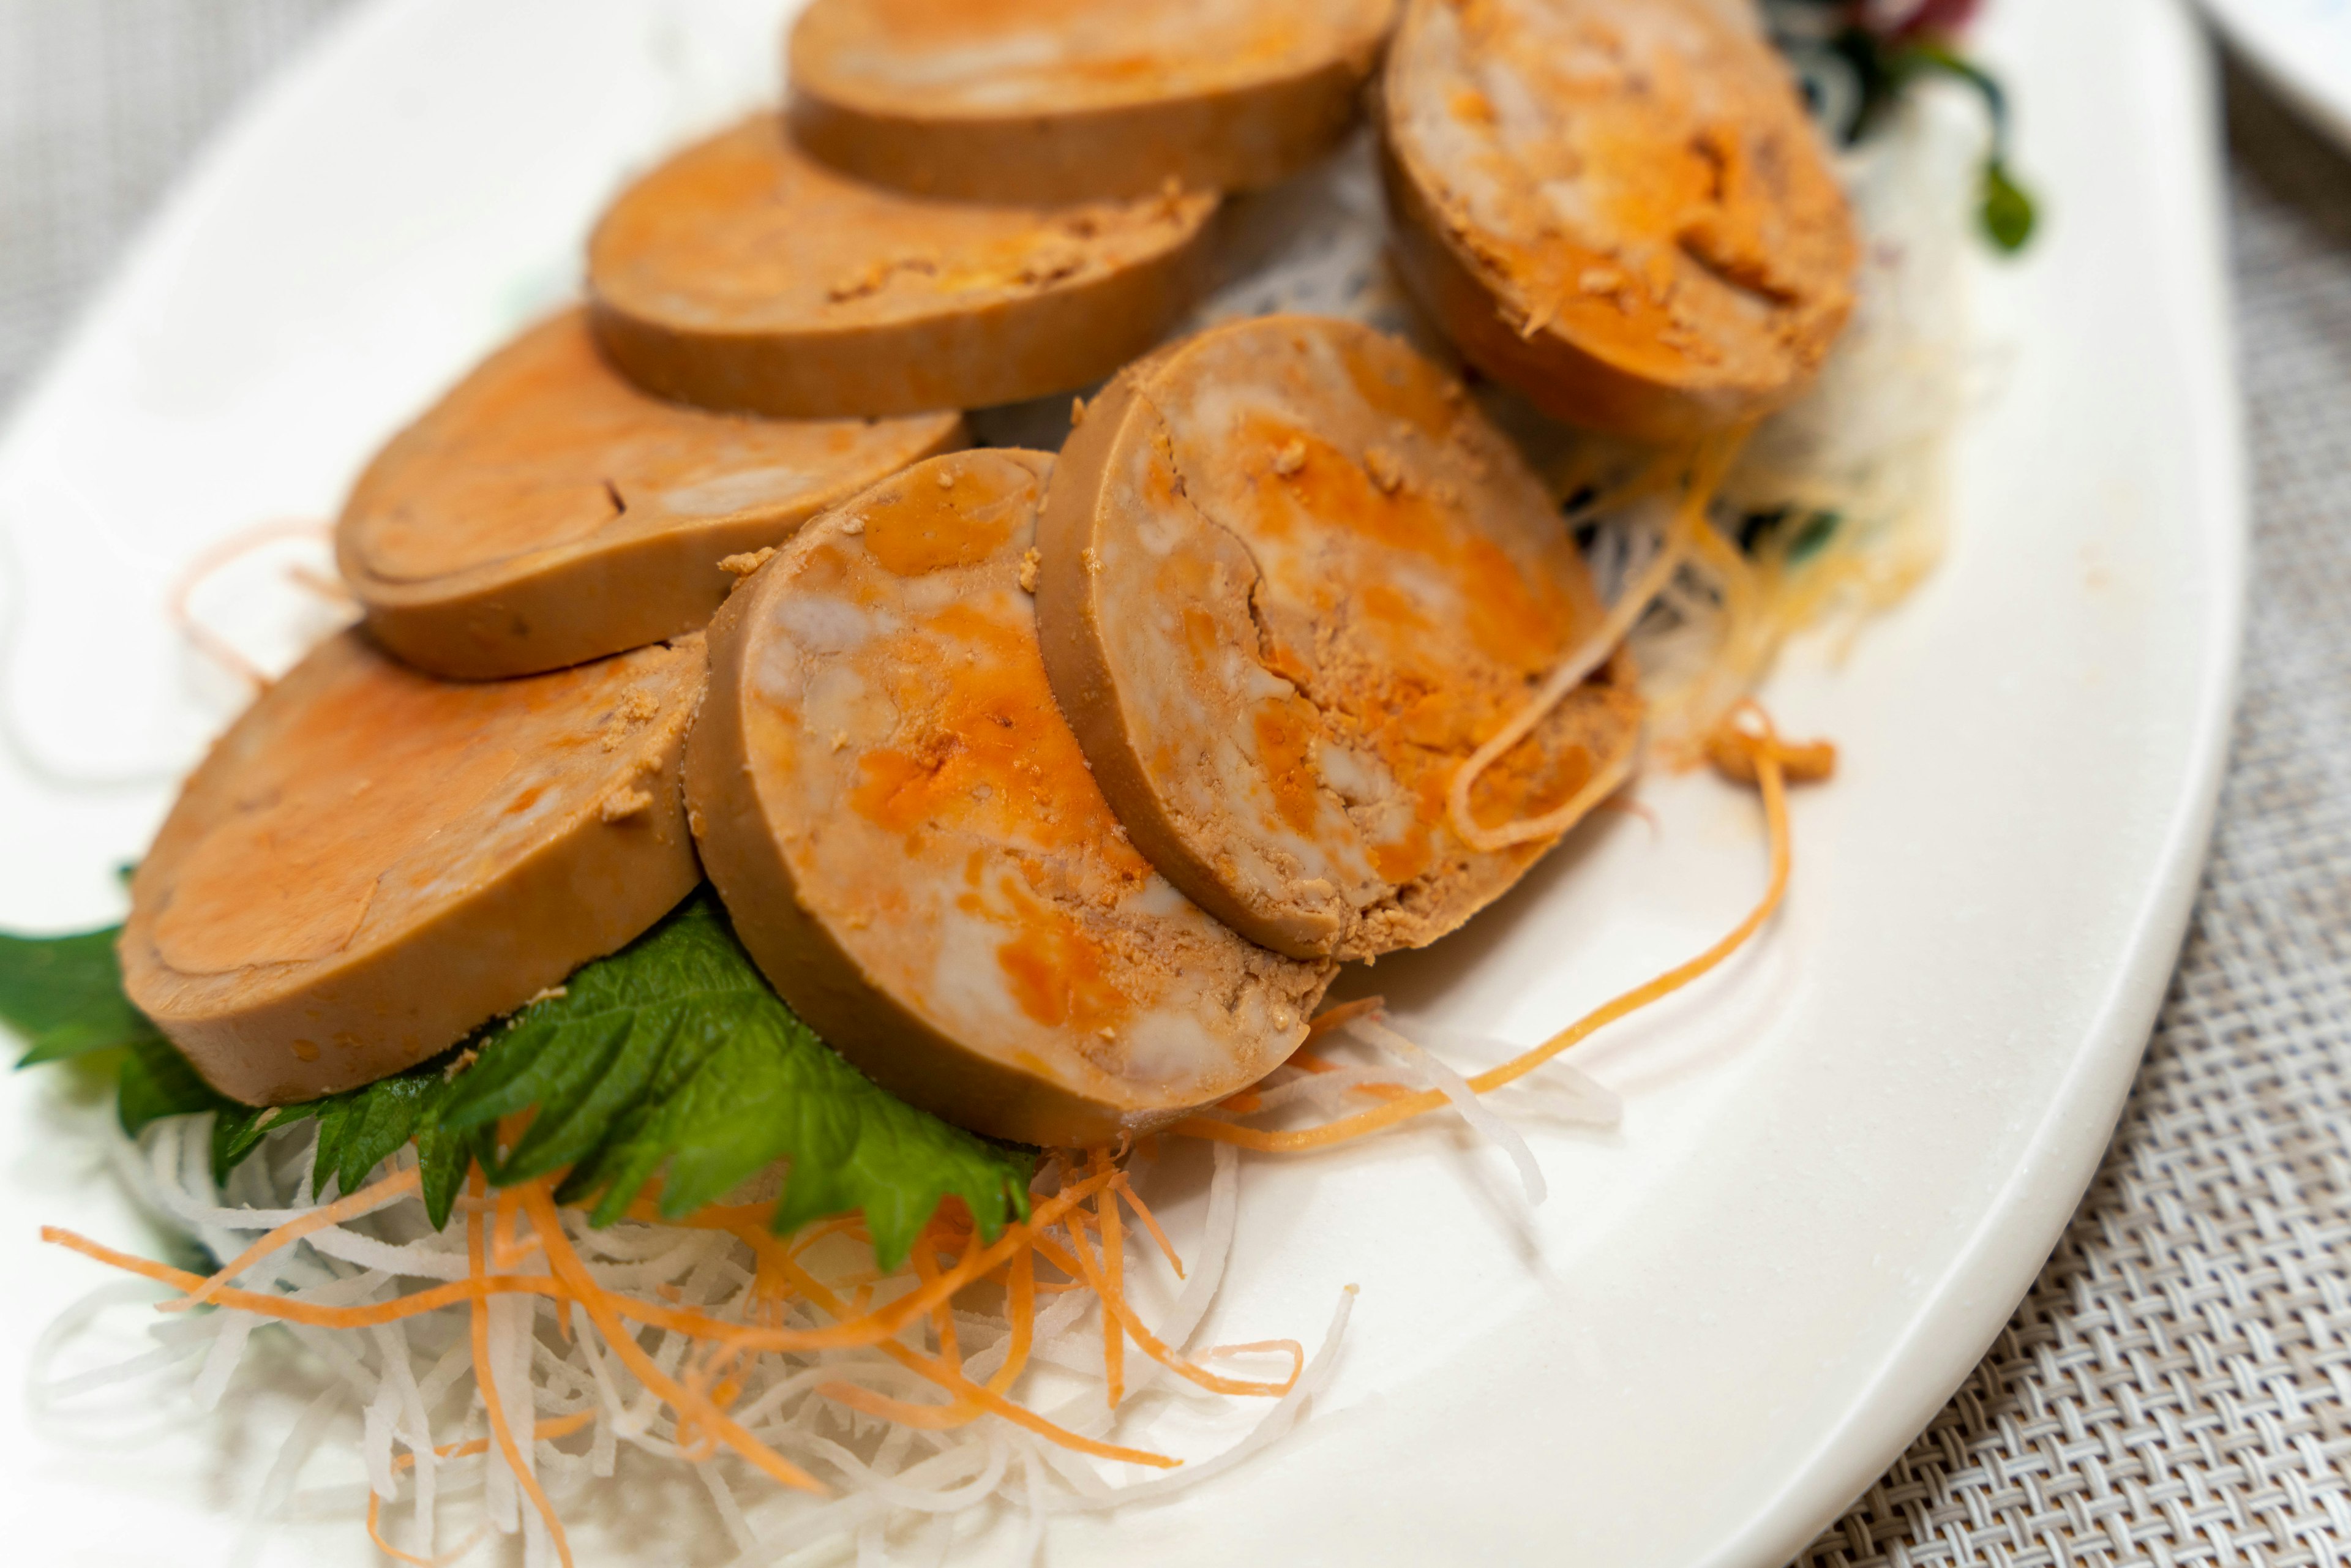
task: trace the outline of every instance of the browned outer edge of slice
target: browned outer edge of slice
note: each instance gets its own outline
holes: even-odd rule
[[[683,635],[706,625],[737,579],[718,564],[727,557],[780,545],[809,518],[846,497],[838,490],[792,506],[716,519],[711,525],[601,542],[578,541],[423,582],[391,581],[368,572],[346,528],[337,528],[337,566],[364,608],[369,629],[381,643],[413,666],[448,678],[476,680],[518,676],[562,668]],[[968,445],[970,433],[958,417],[915,461]],[[365,492],[373,470],[354,494]]]
[[[747,759],[742,643],[771,592],[788,581],[789,558],[780,556],[733,595],[709,628],[713,674],[685,751],[684,783],[692,826],[708,873],[747,951],[778,992],[820,1036],[882,1088],[952,1123],[1014,1141],[1042,1145],[1087,1146],[1148,1131],[1181,1117],[1184,1109],[1124,1116],[1068,1091],[970,1052],[880,988],[862,982],[861,966],[796,896],[797,880],[770,828]]]
[[[1088,385],[1153,346],[1196,300],[1209,282],[1214,223],[1207,222],[1185,243],[1143,263],[1087,281],[904,322],[789,332],[699,329],[637,318],[595,298],[590,307],[593,328],[611,360],[642,387],[660,396],[716,410],[800,418],[882,417],[1010,402]]]
[[[1381,40],[1360,51],[1282,78],[1179,99],[1033,115],[928,120],[827,95],[795,67],[788,113],[795,137],[813,155],[854,177],[925,194],[972,201],[1056,204],[1154,194],[1172,180],[1190,190],[1250,191],[1278,183],[1336,149],[1357,120],[1362,88],[1377,65]]]
[[[118,944],[127,992],[185,1055],[213,1089],[251,1106],[298,1103],[366,1084],[431,1059],[486,1022],[520,1008],[587,962],[626,946],[691,893],[702,875],[685,819],[681,780],[686,725],[681,714],[664,738],[660,773],[642,777],[653,805],[619,821],[589,823],[584,841],[553,841],[393,943],[342,966],[329,982],[260,1005],[182,1015],[162,1001],[204,989],[211,977],[185,977],[168,967],[158,951],[152,927],[161,906],[154,887],[196,845],[225,808],[235,781],[214,776],[208,763],[224,751],[225,736],[196,772],[133,879],[132,910]],[[627,888],[634,897],[624,910],[580,896],[582,888]],[[420,1043],[404,1051],[388,1038],[386,1020],[405,1021]],[[304,1060],[295,1042],[309,1042],[316,1060]]]
[[[1100,784],[1136,849],[1194,903],[1252,942],[1290,957],[1313,962],[1327,957],[1333,931],[1267,918],[1234,897],[1221,876],[1197,855],[1153,781],[1135,743],[1103,652],[1102,609],[1095,594],[1091,562],[1098,504],[1126,421],[1147,407],[1139,389],[1160,358],[1154,355],[1123,372],[1090,404],[1054,466],[1038,524],[1039,569],[1036,595],[1040,641],[1050,684]]]
[[[1040,518],[1037,603],[1040,643],[1050,684],[1106,797],[1136,849],[1192,901],[1261,946],[1297,959],[1328,959],[1341,933],[1335,922],[1302,913],[1290,918],[1242,903],[1186,827],[1154,780],[1107,659],[1109,612],[1097,593],[1092,560],[1110,472],[1135,421],[1156,417],[1144,390],[1163,363],[1185,351],[1177,342],[1129,368],[1086,407],[1053,472]],[[1411,944],[1422,946],[1458,927],[1504,893],[1565,835],[1561,834],[1499,851],[1512,870],[1477,902],[1457,907],[1450,919]],[[1620,648],[1571,702],[1600,688],[1625,694],[1637,678],[1630,652]],[[1635,721],[1624,739],[1629,747],[1638,734]]]
[[[1684,440],[1769,413],[1800,395],[1809,382],[1800,378],[1767,395],[1745,388],[1672,388],[1626,371],[1552,332],[1522,332],[1523,314],[1486,284],[1477,265],[1428,200],[1423,184],[1386,131],[1383,114],[1380,155],[1383,183],[1392,215],[1390,251],[1407,288],[1469,361],[1556,419],[1659,443]]]

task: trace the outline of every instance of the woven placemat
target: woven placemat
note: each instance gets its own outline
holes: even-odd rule
[[[346,8],[350,0],[0,0],[0,409],[4,411],[177,172],[225,112],[323,19]]]
[[[2246,80],[2231,78],[2230,116],[2239,316],[2257,487],[2255,570],[2244,704],[2213,857],[2179,976],[2112,1152],[2044,1274],[1968,1385],[1887,1474],[1801,1561],[1823,1568],[1887,1564],[2351,1564],[2351,165],[2287,119]],[[0,0],[0,406],[11,398],[206,129],[275,62],[349,0]]]
[[[2137,1563],[2301,1565],[2351,1559],[2351,164],[2282,113],[2248,78],[2232,74],[2228,87],[2238,325],[2256,487],[2252,589],[2241,714],[2210,862],[2178,975],[2111,1152],[2046,1270],[1963,1390],[1876,1486],[1805,1555],[1815,1568],[1986,1563],[2008,1568]]]

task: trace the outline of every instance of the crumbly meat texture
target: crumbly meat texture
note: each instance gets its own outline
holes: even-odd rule
[[[1296,317],[1259,319],[1214,329],[1136,366],[1092,405],[1057,467],[1044,528],[1039,604],[1049,672],[1113,805],[1142,849],[1179,885],[1244,933],[1287,953],[1362,958],[1434,941],[1501,894],[1548,845],[1475,852],[1450,827],[1446,796],[1458,768],[1602,617],[1585,567],[1536,478],[1453,382],[1405,346],[1354,323]],[[1642,701],[1606,673],[1580,689],[1480,779],[1471,803],[1485,824],[1536,815],[1561,806],[1636,745]]]
[[[776,114],[760,114],[680,153],[624,193],[604,216],[590,244],[590,285],[599,340],[625,372],[655,393],[704,406],[800,417],[891,414],[1008,402],[1086,385],[1147,347],[1202,289],[1216,195],[1169,191],[1136,200],[1047,207],[941,202],[905,195],[842,177],[798,150]]]
[[[572,308],[534,327],[496,352],[384,449],[358,484],[337,528],[338,558],[378,637],[411,663],[437,674],[475,680],[557,669],[700,629],[734,582],[721,559],[779,543],[810,517],[917,460],[965,444],[961,415],[948,412],[883,420],[782,421],[709,413],[652,398],[623,379],[597,350],[583,311]]]
[[[1150,193],[1170,178],[1195,189],[1254,189],[1278,182],[1331,150],[1355,120],[1359,94],[1394,19],[1396,0],[1301,0],[1271,6],[1256,0],[815,0],[794,25],[789,53],[792,121],[805,145],[860,178],[962,198],[1056,200]]]
[[[1332,969],[1282,957],[1248,943],[1184,898],[1127,843],[1055,704],[1038,652],[1032,601],[1019,583],[1050,456],[989,449],[931,460],[817,521],[745,586],[715,625],[713,695],[693,739],[687,785],[705,859],[746,943],[784,996],[831,1042],[892,1091],[966,1126],[1022,1141],[1072,1145],[1151,1127],[1255,1082],[1293,1051]]]
[[[1751,25],[1708,0],[1410,0],[1384,73],[1383,105],[1389,181],[1404,276],[1475,361],[1564,417],[1648,436],[1678,436],[1766,413],[1802,390],[1851,313],[1859,247],[1851,214],[1827,151],[1782,63]]]
[[[699,636],[530,680],[460,684],[429,678],[390,659],[360,632],[346,632],[323,645],[261,697],[217,743],[188,783],[136,876],[121,947],[128,993],[221,1092],[251,1103],[296,1103],[371,1082],[425,1059],[649,927],[700,880],[679,792],[684,742],[707,668]]]

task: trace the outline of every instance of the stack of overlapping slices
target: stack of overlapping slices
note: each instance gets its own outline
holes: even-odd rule
[[[1631,767],[1643,712],[1626,660],[1587,657],[1606,618],[1552,497],[1457,378],[1405,345],[1350,321],[1288,315],[1227,321],[1165,343],[1207,286],[1226,192],[1270,189],[1331,153],[1375,99],[1404,281],[1473,365],[1562,418],[1657,440],[1755,417],[1801,388],[1849,307],[1853,235],[1823,152],[1780,66],[1729,7],[1707,0],[816,0],[790,40],[790,101],[683,151],[618,196],[588,247],[588,300],[504,346],[387,447],[357,486],[338,529],[340,564],[366,616],[264,695],[199,768],[138,874],[123,952],[131,993],[222,1092],[251,1103],[298,1103],[430,1059],[647,929],[708,875],[746,945],[786,1001],[883,1086],[966,1127],[1039,1145],[1091,1145],[1159,1124],[1256,1082],[1293,1051],[1338,964],[1435,941],[1493,900]],[[1094,388],[1061,454],[970,446],[965,410]],[[1530,695],[1580,656],[1593,673],[1527,722]],[[1479,747],[1517,719],[1524,737],[1465,776]]]

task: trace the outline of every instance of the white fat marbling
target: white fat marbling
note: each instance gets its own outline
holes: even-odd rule
[[[802,653],[811,657],[852,655],[875,637],[896,630],[896,618],[884,612],[864,608],[843,600],[808,592],[781,596],[773,612],[775,621]]]
[[[1229,1074],[1233,1052],[1230,1044],[1207,1031],[1190,1009],[1169,1007],[1144,1013],[1132,1020],[1121,1032],[1120,1040],[1124,1049],[1120,1062],[1120,1076],[1135,1082],[1160,1085],[1185,1085]]]
[[[699,517],[723,516],[756,507],[785,505],[805,495],[812,486],[812,476],[797,466],[772,465],[737,471],[659,493],[657,499],[664,508],[676,516]]]

